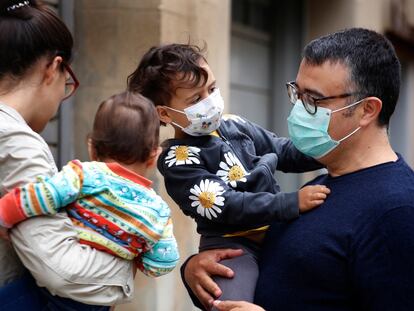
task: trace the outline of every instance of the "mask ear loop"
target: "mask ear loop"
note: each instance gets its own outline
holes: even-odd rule
[[[166,108],[179,113],[186,115],[186,113],[180,110],[175,109],[168,106],[163,106]]]
[[[184,132],[186,133],[186,128],[182,126],[175,122],[171,121],[171,124],[179,128]],[[186,115],[187,119],[188,119],[188,118],[185,112],[179,110],[166,106],[163,107],[167,107],[166,108],[179,113]],[[190,119],[189,122],[191,123]]]
[[[356,105],[364,101],[366,99],[364,98],[354,103],[344,107],[334,110],[331,111],[331,113],[333,113],[343,110],[347,109]]]
[[[354,106],[364,101],[366,99],[364,98],[354,103],[349,105],[332,111],[331,113],[337,112]],[[362,127],[359,127],[344,137],[339,140],[338,139],[338,143],[340,143],[348,138],[358,131]]]
[[[339,140],[338,139],[338,143],[340,143],[345,140],[351,136],[359,130],[362,128],[360,127],[357,128],[353,131],[344,137]]]
[[[184,130],[184,127],[180,125],[179,124],[172,121],[171,120],[171,124],[181,129],[182,130]]]
[[[186,113],[182,111],[166,106],[163,106],[166,108],[179,113],[186,115]],[[184,127],[172,121],[171,120],[171,124],[176,126],[182,130],[184,130]],[[188,120],[188,117],[187,118]]]

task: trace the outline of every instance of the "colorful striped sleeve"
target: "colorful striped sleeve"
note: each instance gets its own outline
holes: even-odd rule
[[[162,235],[158,242],[148,251],[142,254],[142,256],[138,257],[138,267],[142,272],[148,276],[153,277],[157,277],[168,273],[172,271],[178,263],[179,257],[178,247],[175,238],[173,234],[173,227],[171,218],[169,218],[166,224]]]
[[[73,202],[77,199],[83,184],[83,176],[82,165],[79,161],[75,160],[70,162],[57,174],[49,178],[43,178],[35,183],[29,183],[21,187],[16,188],[0,199],[0,222],[6,227],[10,227],[28,218],[43,215],[51,215],[56,214],[59,209]]]

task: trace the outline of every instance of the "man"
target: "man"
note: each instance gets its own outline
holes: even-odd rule
[[[414,177],[414,173],[399,155],[391,148],[388,137],[388,125],[399,95],[400,79],[400,65],[392,45],[382,35],[366,29],[354,28],[316,39],[305,47],[304,54],[295,82],[288,83],[288,94],[294,107],[288,119],[289,133],[296,147],[303,152],[316,158],[327,167],[328,174],[317,177],[311,184],[323,184],[331,189],[331,194],[321,207],[303,215],[299,219],[288,224],[273,224],[264,242],[260,265],[260,274],[256,289],[255,301],[260,307],[243,302],[215,302],[216,309],[222,310],[283,310],[414,310]],[[188,286],[208,308],[220,294],[220,290],[211,279],[210,275],[233,277],[232,271],[216,262],[225,258],[239,255],[238,251],[232,250],[200,253],[188,261],[183,274]]]

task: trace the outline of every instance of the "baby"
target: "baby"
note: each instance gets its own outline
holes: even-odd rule
[[[151,189],[151,181],[146,178],[151,168],[155,166],[160,151],[159,144],[159,120],[156,110],[150,101],[138,93],[124,92],[113,96],[101,103],[95,116],[93,130],[88,139],[88,150],[92,162],[71,161],[57,174],[49,178],[39,178],[38,182],[29,184],[16,188],[0,199],[0,225],[4,236],[6,229],[28,218],[41,215],[53,215],[64,207],[77,229],[80,242],[127,260],[135,260],[138,268],[148,276],[156,277],[170,272],[177,264],[179,257],[176,241],[173,235],[169,206]]]

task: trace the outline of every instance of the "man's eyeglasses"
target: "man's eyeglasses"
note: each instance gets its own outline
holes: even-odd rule
[[[65,100],[73,95],[76,90],[79,86],[79,82],[69,65],[65,63],[63,63],[64,68],[69,74],[69,76],[65,84],[65,95],[62,101]]]
[[[297,87],[294,81],[286,83],[287,91],[289,98],[291,104],[294,105],[299,98],[302,102],[304,107],[308,113],[312,115],[316,114],[317,110],[317,106],[319,102],[332,99],[344,98],[355,95],[360,94],[360,92],[346,93],[334,96],[320,97],[315,97],[306,92],[300,92]]]

